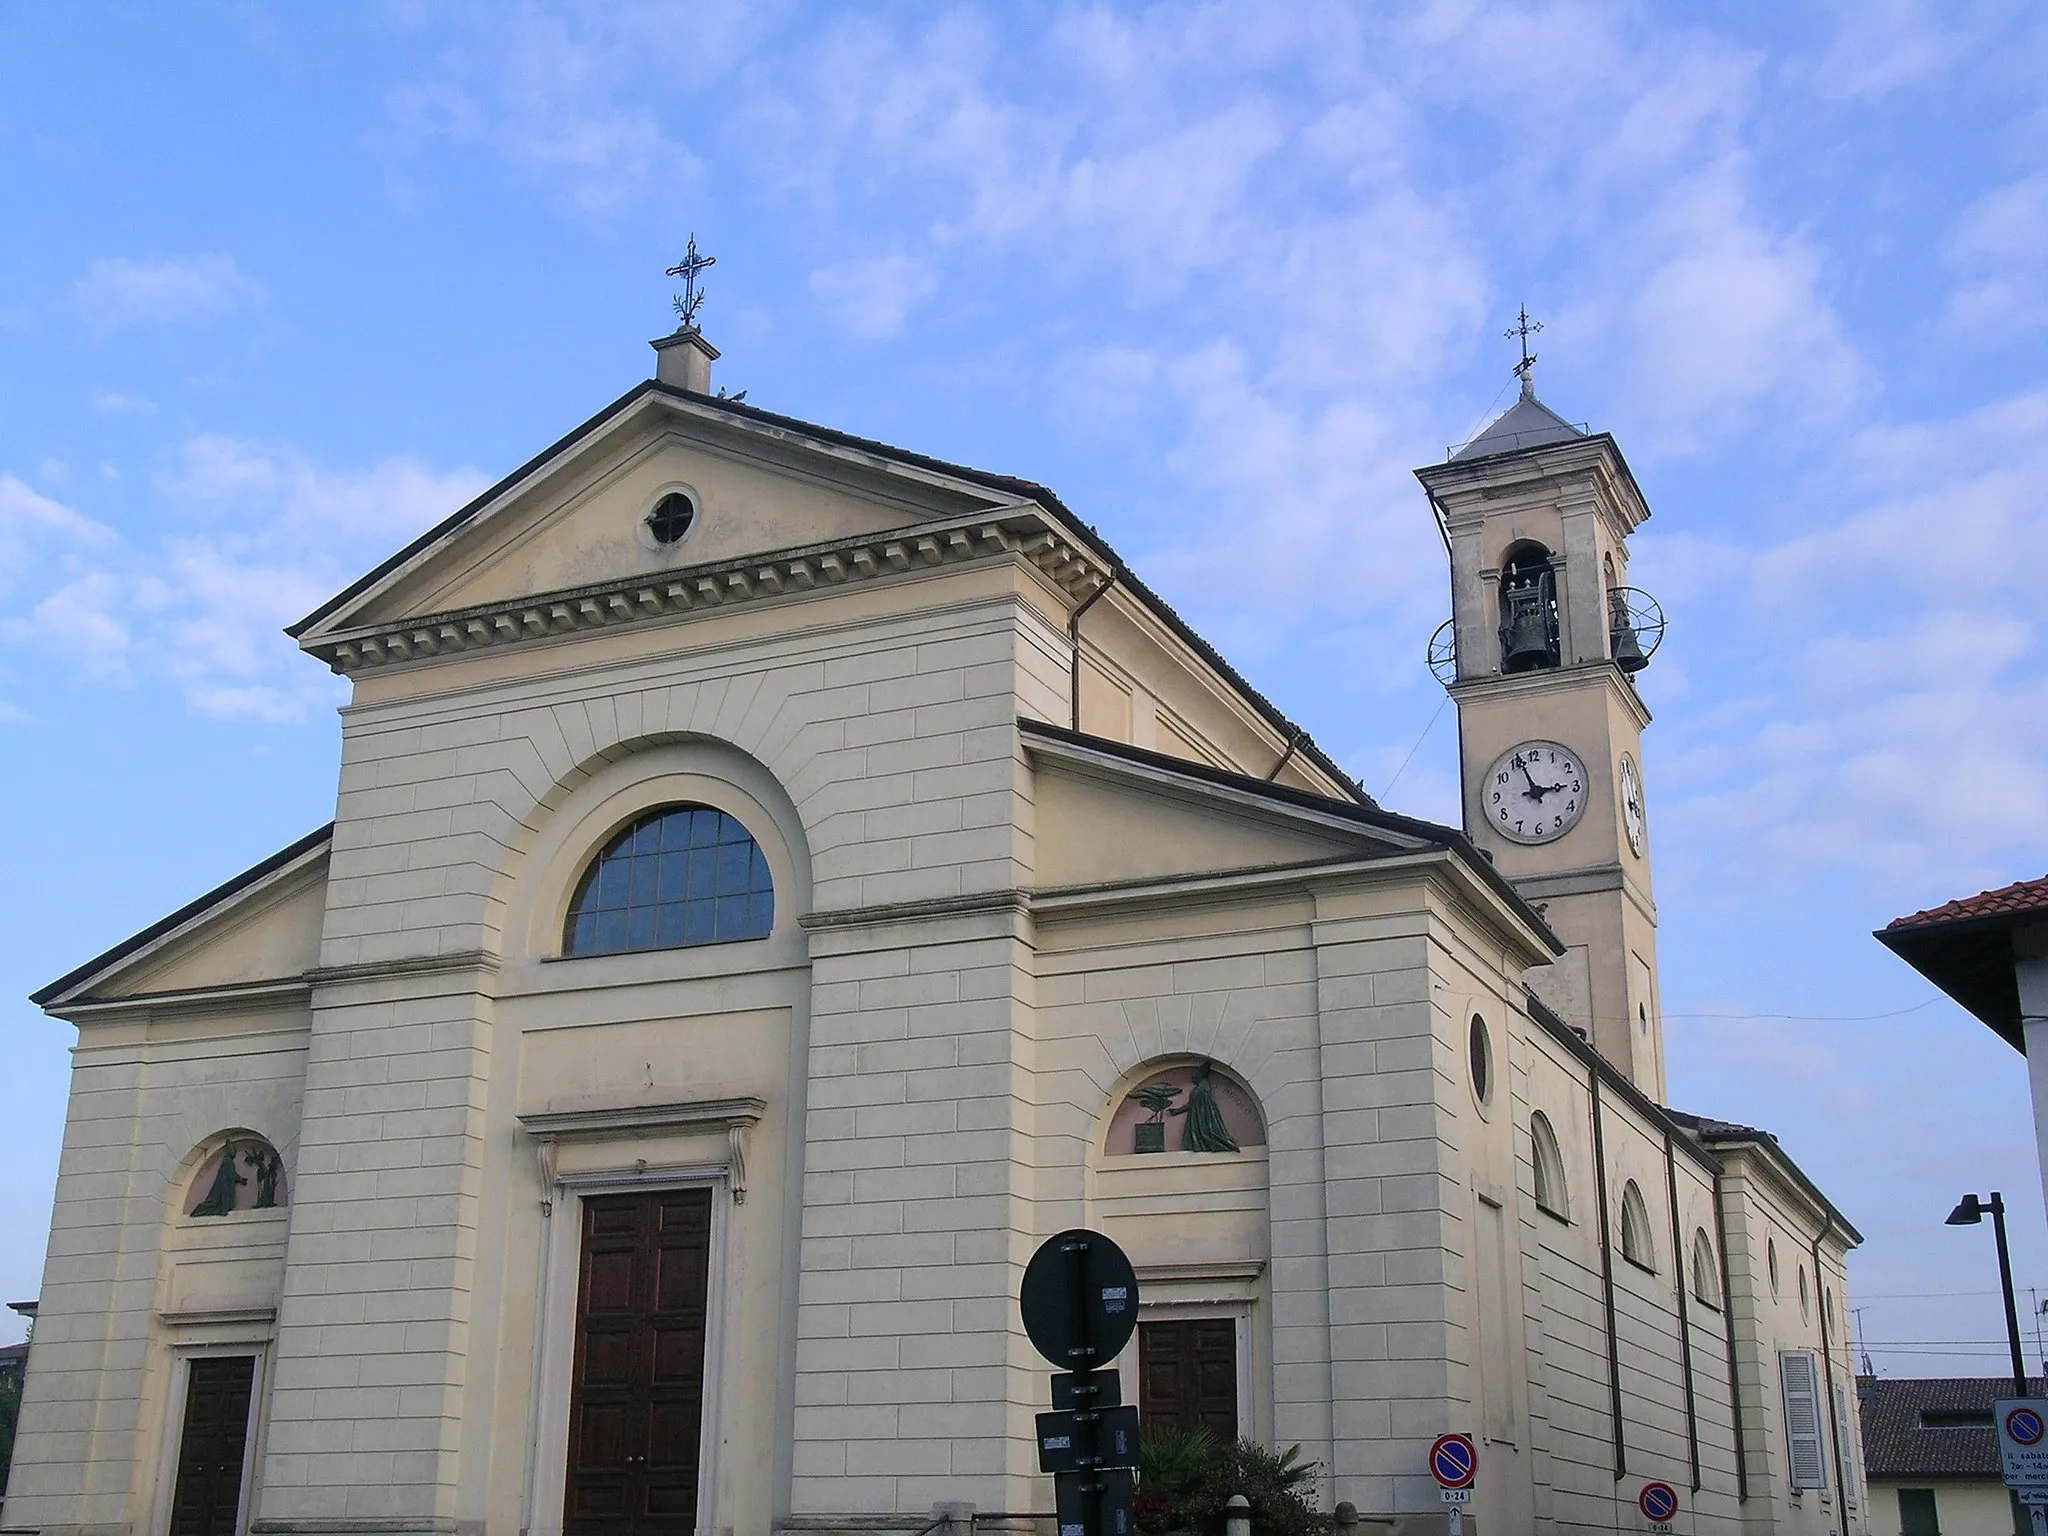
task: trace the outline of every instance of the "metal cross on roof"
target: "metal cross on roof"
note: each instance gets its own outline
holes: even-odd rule
[[[715,264],[716,258],[700,254],[691,232],[684,259],[676,265],[666,269],[666,275],[682,278],[685,285],[684,294],[673,298],[674,307],[679,318],[679,331],[695,328],[697,311],[706,294],[696,286],[698,274]]]
[[[1527,375],[1536,358],[1529,350],[1528,341],[1530,336],[1545,329],[1540,321],[1531,322],[1524,303],[1519,310],[1517,326],[1502,333],[1509,338],[1519,338],[1521,351],[1520,361],[1513,371],[1514,375],[1519,378]]]

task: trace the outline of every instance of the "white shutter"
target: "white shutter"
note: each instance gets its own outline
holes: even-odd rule
[[[1805,1351],[1781,1351],[1779,1355],[1784,1406],[1791,1489],[1826,1489],[1820,1394],[1814,1355]]]
[[[1843,1460],[1842,1475],[1845,1483],[1844,1500],[1847,1508],[1854,1511],[1858,1506],[1857,1490],[1861,1480],[1856,1467],[1854,1450],[1857,1440],[1848,1417],[1848,1399],[1844,1383],[1838,1380],[1834,1385],[1836,1412],[1835,1425]]]

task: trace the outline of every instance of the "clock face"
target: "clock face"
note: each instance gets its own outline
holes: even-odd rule
[[[1559,838],[1578,823],[1587,799],[1587,781],[1579,755],[1558,743],[1538,740],[1514,746],[1495,760],[1485,773],[1480,790],[1481,808],[1494,831],[1513,841],[1537,845]]]
[[[1645,816],[1643,795],[1639,772],[1632,757],[1625,753],[1620,759],[1619,782],[1626,836],[1631,849],[1639,858],[1644,853]]]

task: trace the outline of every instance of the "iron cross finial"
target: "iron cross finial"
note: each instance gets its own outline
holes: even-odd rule
[[[697,287],[697,275],[715,264],[716,258],[700,254],[691,232],[684,259],[676,265],[666,269],[666,275],[683,278],[685,286],[683,295],[674,297],[673,304],[679,319],[679,331],[695,328],[697,311],[705,296],[705,292]]]
[[[1536,359],[1529,349],[1529,337],[1542,331],[1544,327],[1540,321],[1532,322],[1527,313],[1526,304],[1522,304],[1518,314],[1518,325],[1504,332],[1505,337],[1519,339],[1521,352],[1520,361],[1513,371],[1515,378],[1526,378]]]

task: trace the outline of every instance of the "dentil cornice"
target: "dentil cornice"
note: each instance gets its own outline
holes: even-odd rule
[[[1072,600],[1079,601],[1108,582],[1113,570],[1036,506],[1027,505],[775,552],[633,575],[590,586],[332,632],[307,642],[305,647],[341,674],[586,631],[620,626],[805,593],[819,588],[912,576],[940,567],[1016,558],[1029,562]]]

